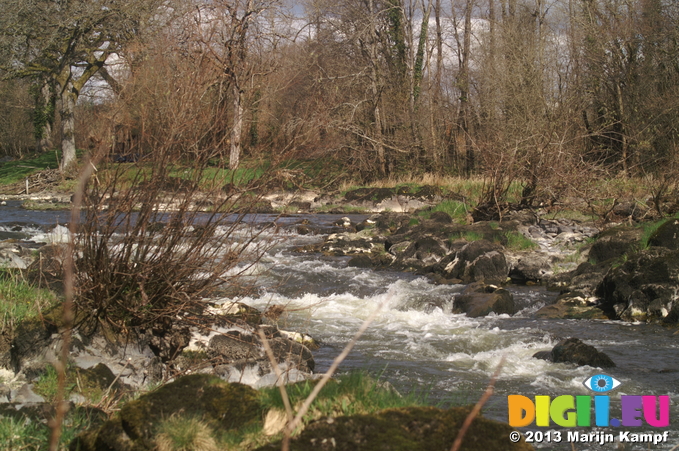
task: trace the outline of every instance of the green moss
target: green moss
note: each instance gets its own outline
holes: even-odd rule
[[[444,410],[432,407],[411,407],[407,408],[389,409],[371,415],[358,415],[336,418],[332,422],[321,420],[310,425],[298,436],[291,441],[291,450],[300,451],[327,449],[348,450],[359,449],[367,451],[387,449],[393,451],[434,450],[450,449],[462,424],[470,412],[469,408],[455,408]],[[518,443],[511,443],[507,438],[512,429],[509,425],[478,416],[472,423],[462,443],[462,449],[468,451],[525,451],[534,449],[522,440]],[[258,451],[280,450],[280,441],[261,447]]]
[[[202,374],[193,374],[179,379],[124,405],[120,414],[123,426],[130,438],[143,442],[150,441],[157,423],[161,420],[179,412],[193,417],[200,418],[221,429],[236,429],[259,418],[261,413],[257,392],[250,387],[240,384],[230,384],[214,376]]]

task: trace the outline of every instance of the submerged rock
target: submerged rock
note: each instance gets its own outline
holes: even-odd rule
[[[609,319],[600,308],[596,306],[595,299],[588,297],[580,292],[568,292],[559,296],[554,304],[548,305],[542,308],[536,312],[536,317],[540,318],[555,319]]]
[[[584,343],[579,338],[571,338],[561,341],[550,351],[542,351],[532,355],[535,358],[552,361],[556,363],[573,363],[579,366],[586,366],[608,368],[616,366],[609,356],[593,347]]]
[[[453,313],[464,313],[470,317],[480,317],[485,316],[492,312],[499,314],[513,314],[517,312],[512,294],[506,290],[493,285],[487,285],[479,283],[469,285],[461,294],[455,296],[453,303]]]

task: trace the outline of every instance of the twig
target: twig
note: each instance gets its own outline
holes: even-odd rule
[[[358,340],[363,334],[378,315],[382,308],[393,296],[393,293],[390,289],[385,298],[372,313],[363,323],[349,343],[345,347],[341,353],[336,357],[330,367],[323,376],[306,399],[294,419],[285,430],[285,434],[282,445],[282,451],[287,451],[289,448],[289,443],[290,435],[297,427],[315,399],[320,391],[332,376],[342,362],[349,354]]]
[[[452,446],[451,451],[458,451],[461,445],[465,435],[471,424],[476,417],[480,412],[483,406],[494,392],[494,387],[497,379],[506,360],[506,356],[503,356],[498,365],[483,395],[472,409],[462,425]]]
[[[110,391],[122,375],[125,370],[130,363],[132,359],[128,357],[128,358],[125,364],[120,372],[108,387],[104,393],[101,398],[101,401],[94,407],[100,408],[102,404],[108,395],[109,395]]]
[[[285,386],[285,382],[283,378],[283,374],[279,367],[272,350],[264,333],[260,328],[258,332],[264,348],[275,372],[277,376],[278,380],[277,384],[281,393],[286,412],[288,424],[293,420],[293,413]]]
[[[65,299],[63,305],[63,324],[64,328],[61,355],[55,366],[57,370],[58,380],[56,399],[56,413],[55,417],[50,425],[51,431],[49,446],[49,451],[57,451],[60,439],[63,420],[70,405],[64,399],[66,380],[66,369],[68,360],[71,337],[74,321],[74,307],[73,303],[74,293],[74,270],[75,238],[80,217],[80,209],[86,184],[92,173],[93,165],[86,165],[79,178],[79,182],[75,192],[73,206],[71,210],[71,220],[69,226],[69,240],[64,267],[64,285]]]

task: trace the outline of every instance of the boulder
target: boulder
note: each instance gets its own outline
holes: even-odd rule
[[[616,367],[615,363],[611,360],[609,356],[593,347],[584,343],[579,338],[569,338],[559,342],[549,353],[542,351],[532,355],[535,358],[552,361],[556,363],[573,363],[579,366],[586,366],[605,368]]]
[[[460,294],[456,295],[453,301],[453,313],[464,313],[469,317],[480,317],[485,316],[492,312],[499,314],[515,314],[516,310],[512,294],[506,290],[493,285],[487,285],[480,283],[475,283],[470,285]]]
[[[643,232],[640,228],[622,227],[616,227],[601,233],[595,242],[593,243],[589,252],[589,258],[598,263],[620,257],[634,249],[635,245],[637,247]]]
[[[368,255],[362,254],[363,255],[358,255],[351,258],[347,264],[348,267],[365,268],[370,268],[374,265],[371,259]]]
[[[209,431],[220,430],[233,430],[257,421],[261,415],[257,391],[243,384],[223,382],[219,377],[202,374],[185,376],[125,404],[119,414],[99,427],[81,434],[69,445],[71,450],[91,451],[100,450],[136,450],[140,451],[157,449],[157,444],[154,436],[163,422],[179,416],[184,421],[199,419]]]
[[[405,407],[380,411],[376,413],[332,418],[323,418],[310,424],[298,435],[291,440],[289,449],[297,451],[342,451],[365,450],[447,450],[451,448],[463,423],[469,414],[469,408],[457,407],[446,410],[433,407]],[[514,429],[507,424],[485,418],[479,415],[472,422],[465,436],[462,449],[469,451],[521,451],[534,449],[522,439],[514,444],[507,438]],[[260,447],[256,451],[277,451],[281,449],[281,440]]]
[[[398,256],[404,259],[412,259],[417,260],[420,265],[428,265],[433,264],[441,260],[448,252],[442,243],[436,238],[429,235],[418,237],[409,242],[408,246]],[[398,252],[398,244],[396,249],[394,249],[394,252]]]
[[[442,275],[448,279],[461,279],[465,283],[470,283],[478,281],[484,281],[490,283],[501,283],[506,280],[508,273],[508,266],[501,246],[492,243],[486,240],[478,240],[466,244],[454,255],[454,259],[449,257],[441,263],[446,265],[442,268]]]
[[[549,255],[537,252],[529,252],[519,254],[514,257],[508,256],[510,263],[509,277],[511,278],[513,283],[520,284],[525,284],[528,282],[537,282],[548,276],[551,271],[552,259]]]
[[[598,263],[594,265],[589,262],[583,262],[574,270],[552,276],[549,280],[549,284],[548,289],[556,291],[560,291],[564,293],[571,291],[576,291],[581,293],[587,297],[593,296],[596,289],[610,268],[610,262],[606,262]]]
[[[664,247],[673,250],[679,250],[679,219],[672,219],[667,221],[663,224],[653,233],[649,239],[648,244],[652,246]]]
[[[606,275],[596,289],[596,294],[601,300],[601,308],[611,317],[628,321],[645,321],[660,320],[670,323],[677,323],[679,319],[679,305],[676,301],[676,297],[679,290],[679,250],[672,250],[665,248],[653,247],[631,255],[622,265],[612,268]]]
[[[231,364],[241,364],[247,362],[258,365],[262,371],[271,370],[269,360],[265,353],[259,337],[249,334],[244,334],[237,331],[230,331],[224,334],[217,335],[211,338],[207,350],[207,355],[216,365]],[[294,368],[300,371],[309,373],[313,371],[315,364],[311,351],[304,345],[291,339],[280,337],[275,337],[268,340],[278,364],[286,363],[288,369]]]

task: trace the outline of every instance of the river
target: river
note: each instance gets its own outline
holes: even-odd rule
[[[295,247],[318,242],[323,236],[298,235],[292,225],[306,218],[313,225],[328,226],[340,215],[308,215],[287,217],[280,220],[282,227],[276,232],[279,242],[260,261],[250,274],[257,279],[259,293],[240,301],[261,309],[274,304],[286,305],[288,312],[280,321],[280,328],[308,333],[323,344],[314,354],[317,372],[325,371],[369,315],[380,307],[378,316],[340,367],[341,372],[356,369],[366,370],[390,382],[401,392],[415,391],[444,406],[476,403],[502,358],[506,359],[493,396],[482,410],[487,417],[507,421],[507,396],[514,394],[528,396],[593,395],[583,384],[586,379],[603,371],[594,368],[552,363],[531,358],[536,351],[549,350],[562,338],[577,337],[609,355],[617,366],[604,372],[621,382],[620,387],[611,392],[611,419],[620,413],[619,395],[669,395],[671,399],[669,440],[656,446],[627,444],[621,449],[618,444],[566,443],[567,431],[613,433],[617,438],[620,431],[659,432],[653,428],[523,428],[522,431],[561,431],[563,437],[560,443],[535,443],[536,448],[557,450],[672,449],[679,441],[679,337],[674,330],[655,325],[606,321],[537,319],[534,314],[543,305],[554,301],[556,295],[540,287],[509,287],[520,309],[516,315],[493,315],[483,318],[473,318],[451,313],[452,297],[463,289],[463,285],[434,285],[427,278],[408,273],[347,267],[348,258],[294,252]],[[24,230],[32,232],[65,219],[54,212],[27,212],[10,205],[0,209],[0,239],[20,221]],[[256,221],[270,222],[274,217],[260,214]]]

